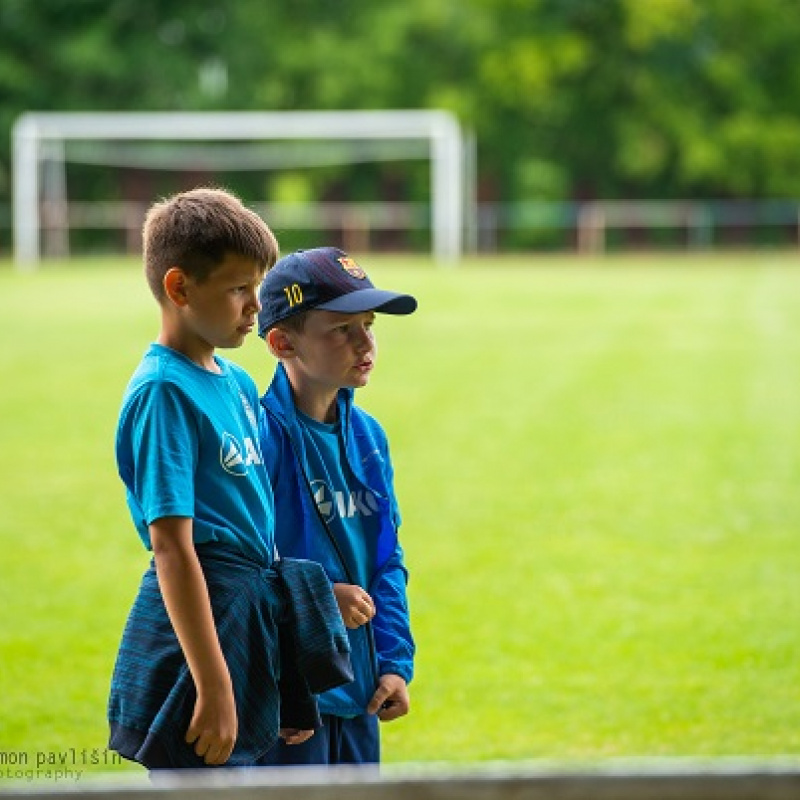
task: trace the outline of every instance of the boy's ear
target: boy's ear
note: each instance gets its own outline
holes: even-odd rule
[[[281,359],[293,357],[295,351],[289,332],[279,327],[274,327],[269,330],[266,335],[266,341],[270,350],[275,357]]]
[[[182,307],[188,303],[187,286],[187,277],[184,271],[178,267],[172,267],[165,274],[163,280],[163,285],[166,296],[177,306]]]

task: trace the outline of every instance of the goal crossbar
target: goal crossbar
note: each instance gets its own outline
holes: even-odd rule
[[[460,126],[453,115],[443,110],[388,110],[381,111],[211,112],[28,112],[18,118],[13,128],[13,222],[15,259],[19,269],[33,269],[40,260],[40,171],[45,147],[71,140],[194,140],[251,141],[284,139],[317,140],[426,140],[430,147],[431,173],[431,225],[433,254],[441,263],[455,263],[463,251],[463,147]]]

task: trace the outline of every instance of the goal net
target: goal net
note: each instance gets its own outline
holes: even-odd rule
[[[126,227],[138,234],[141,209],[121,201],[90,203],[68,197],[65,164],[69,161],[111,167],[197,171],[200,164],[209,171],[299,169],[374,161],[424,159],[430,162],[429,222],[433,255],[442,263],[454,263],[462,253],[464,202],[464,151],[460,127],[452,114],[437,110],[387,111],[217,112],[140,113],[136,112],[24,113],[13,128],[13,222],[15,259],[20,269],[34,269],[41,258],[45,228],[51,252],[68,252],[69,227],[71,223]],[[273,226],[295,228],[333,225],[358,212],[358,203],[269,204],[251,203]],[[410,224],[402,212],[409,213],[409,204],[393,204],[378,198],[366,205],[373,223],[383,218]]]

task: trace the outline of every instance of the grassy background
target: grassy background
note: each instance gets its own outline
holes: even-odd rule
[[[404,519],[402,535],[412,576],[410,591],[419,656],[410,717],[382,728],[387,762],[461,762],[534,758],[590,760],[612,756],[796,753],[800,747],[800,613],[798,529],[800,525],[800,277],[795,253],[703,257],[626,257],[584,261],[556,258],[480,261],[455,270],[436,270],[423,260],[365,259],[377,284],[417,293],[421,310],[410,318],[379,318],[379,367],[359,402],[379,416],[390,434]],[[21,275],[0,264],[0,443],[0,754],[104,750],[106,740],[105,699],[119,635],[147,558],[130,524],[113,459],[113,432],[123,386],[157,328],[157,313],[134,261],[51,264],[37,274]],[[274,365],[255,336],[231,355],[265,387]]]

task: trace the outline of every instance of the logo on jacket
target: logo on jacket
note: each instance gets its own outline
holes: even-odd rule
[[[339,518],[346,519],[359,515],[364,516],[370,516],[378,512],[379,508],[376,498],[372,492],[362,490],[350,491],[332,491],[328,485],[322,480],[312,480],[311,485],[315,501],[320,512],[326,523],[331,521],[338,511]]]
[[[261,464],[261,458],[250,437],[244,437],[244,446],[242,446],[232,434],[225,432],[223,437],[220,449],[220,465],[229,473],[236,476],[242,476],[246,475],[251,464]]]

